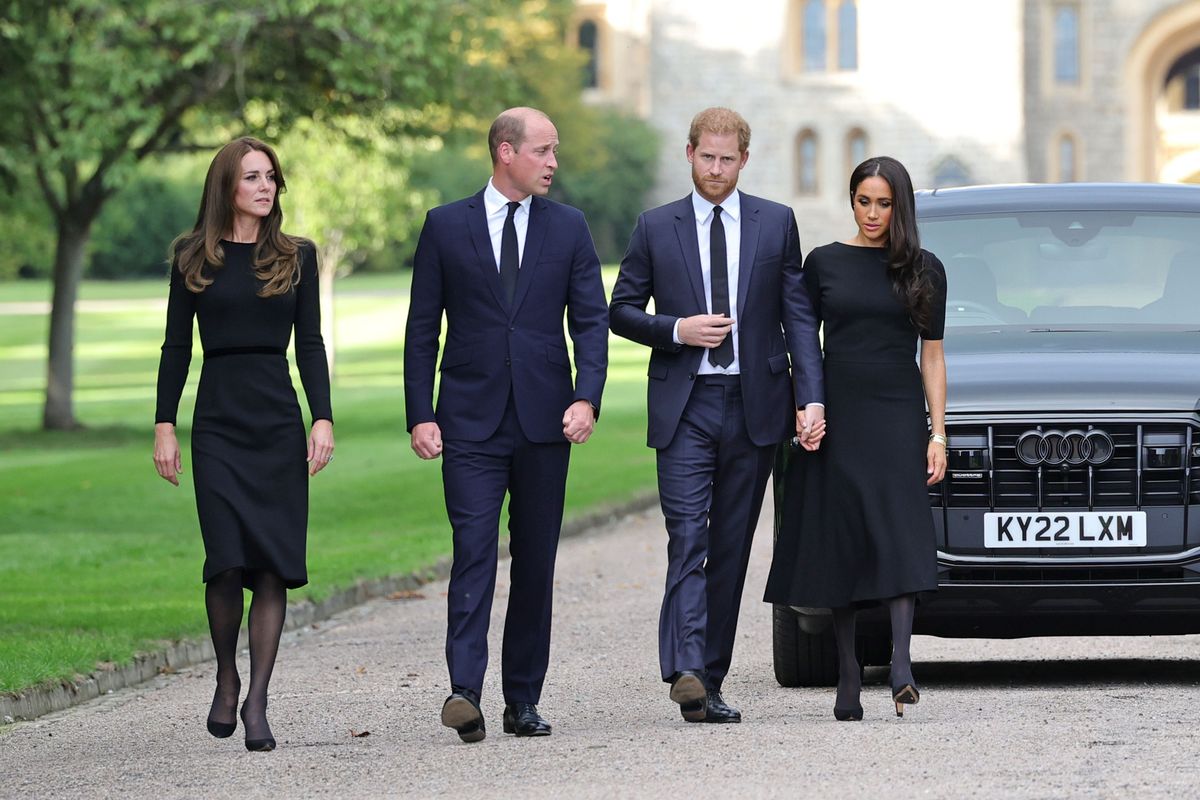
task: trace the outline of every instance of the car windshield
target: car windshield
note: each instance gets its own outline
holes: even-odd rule
[[[1053,329],[1104,327],[1115,325],[1200,325],[1200,215],[1109,211],[1061,212],[1063,211],[981,215],[926,219],[920,223],[922,245],[941,259],[947,271],[947,326],[1014,326]]]

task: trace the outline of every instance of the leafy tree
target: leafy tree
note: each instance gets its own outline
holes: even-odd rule
[[[317,123],[302,122],[280,142],[279,153],[290,190],[284,200],[288,231],[313,239],[318,249],[323,314],[322,325],[331,372],[335,356],[333,287],[335,276],[348,273],[370,253],[376,253],[396,267],[400,265],[396,243],[410,240],[419,228],[423,209],[430,205],[431,193],[410,187],[406,164],[429,146],[428,140],[406,137],[389,137],[373,119],[346,120],[341,127],[352,131],[352,138]]]
[[[21,192],[21,176],[27,172],[54,220],[53,292],[44,427],[65,429],[77,426],[73,406],[74,308],[90,230],[106,202],[131,178],[138,163],[158,153],[217,146],[213,131],[252,130],[274,140],[301,118],[314,118],[335,126],[343,118],[377,117],[391,135],[418,134],[448,129],[458,109],[472,109],[486,117],[516,89],[529,86],[521,51],[508,48],[543,41],[544,29],[560,34],[569,0],[405,0],[400,6],[368,0],[261,0],[253,4],[232,0],[138,0],[118,3],[101,0],[0,0],[0,180]]]

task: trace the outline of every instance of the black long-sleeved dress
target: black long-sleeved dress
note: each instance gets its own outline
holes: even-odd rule
[[[805,279],[824,328],[824,363],[827,433],[817,452],[794,451],[784,478],[786,485],[779,532],[765,596],[766,601],[794,606],[836,608],[937,589],[936,542],[927,491],[927,419],[923,380],[915,358],[918,339],[941,340],[944,334],[946,286],[944,267],[932,253],[921,251],[934,286],[928,328],[918,332],[888,276],[887,249],[835,243],[812,250],[805,263]]]
[[[193,317],[198,320],[204,360],[194,408],[191,443],[192,469],[198,513],[205,547],[204,582],[230,568],[242,568],[244,582],[249,586],[256,571],[268,571],[280,576],[289,589],[307,583],[305,558],[308,509],[307,438],[286,356],[288,342],[295,330],[295,355],[313,420],[332,420],[328,370],[320,326],[319,287],[316,249],[307,241],[300,246],[300,281],[291,291],[265,298],[256,294],[263,283],[254,275],[252,261],[255,244],[222,241],[225,265],[210,272],[213,282],[201,293],[190,292],[176,266],[172,265],[166,329],[158,375],[156,421],[174,423],[191,358]]]

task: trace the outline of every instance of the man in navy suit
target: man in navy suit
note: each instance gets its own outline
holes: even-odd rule
[[[730,665],[748,557],[776,445],[795,433],[807,449],[815,449],[824,433],[822,368],[816,317],[802,278],[802,260],[795,216],[790,208],[737,191],[738,175],[747,162],[750,130],[743,117],[728,109],[711,107],[692,120],[686,152],[695,189],[689,196],[641,214],[623,260],[610,305],[611,328],[616,334],[651,347],[648,375],[648,445],[657,450],[658,487],[668,535],[668,564],[659,630],[660,671],[685,721],[741,722],[740,712],[726,704],[720,690]],[[645,311],[653,298],[655,313]]]
[[[453,559],[448,596],[447,659],[452,687],[440,718],[466,742],[480,741],[486,734],[479,700],[488,658],[487,635],[496,576],[499,519],[505,494],[509,495],[510,589],[502,650],[503,730],[521,736],[549,735],[552,727],[536,711],[549,659],[553,570],[561,524],[570,445],[586,443],[598,415],[607,366],[607,309],[598,258],[582,212],[546,199],[557,165],[558,134],[548,116],[532,108],[513,108],[496,118],[488,135],[494,175],[478,194],[429,211],[415,253],[404,359],[407,424],[414,451],[423,459],[442,457],[446,508],[453,531]],[[436,409],[434,403],[434,378],[443,313],[447,323]],[[575,381],[563,331],[564,312],[574,347]]]

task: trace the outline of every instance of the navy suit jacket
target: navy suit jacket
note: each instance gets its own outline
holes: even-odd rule
[[[564,442],[562,416],[573,400],[588,400],[598,412],[606,376],[608,317],[599,261],[582,211],[534,195],[514,299],[510,307],[502,287],[487,225],[482,190],[474,196],[428,211],[415,254],[404,355],[407,430],[419,423],[437,421],[444,438],[483,442],[497,431],[511,391],[520,425],[531,442]],[[436,410],[434,404],[434,378],[443,313],[447,324]],[[564,336],[564,311],[574,347],[575,379]]]
[[[741,238],[738,284],[738,356],[747,430],[752,443],[761,446],[779,443],[795,433],[795,409],[811,402],[823,402],[823,377],[817,318],[803,279],[801,251],[794,212],[786,206],[741,193]],[[610,325],[615,334],[652,347],[648,372],[648,446],[666,448],[673,438],[707,349],[674,343],[673,330],[677,319],[707,312],[693,203],[690,196],[641,214],[622,263],[610,306]],[[650,299],[654,300],[655,314],[645,312]]]

